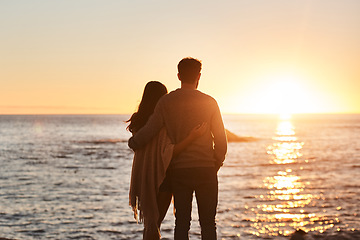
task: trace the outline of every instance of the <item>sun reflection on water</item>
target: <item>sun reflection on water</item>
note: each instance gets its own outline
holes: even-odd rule
[[[311,231],[323,232],[328,229],[333,227],[337,220],[330,220],[311,212],[312,201],[320,197],[314,196],[305,190],[308,183],[304,182],[298,173],[303,169],[303,165],[307,163],[307,160],[303,160],[301,150],[305,142],[300,142],[295,135],[295,129],[288,118],[279,122],[276,131],[276,136],[272,139],[276,142],[267,147],[267,153],[270,159],[270,166],[279,169],[274,176],[265,177],[263,181],[263,188],[267,190],[266,195],[255,196],[259,203],[256,207],[248,209],[256,214],[256,219],[252,220],[253,234],[257,236],[277,236],[282,235],[287,236],[296,230],[300,228],[306,232]]]

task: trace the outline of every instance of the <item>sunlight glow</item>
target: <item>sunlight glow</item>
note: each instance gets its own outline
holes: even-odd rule
[[[302,81],[299,76],[290,74],[271,76],[266,79],[266,83],[268,83],[267,89],[265,89],[263,93],[266,104],[269,109],[273,113],[282,114],[283,117],[292,113],[304,112],[308,111],[309,105],[307,105],[309,94],[304,88],[301,83]]]
[[[251,85],[248,86],[248,90],[246,95],[238,96],[234,95],[237,93],[231,93],[222,103],[226,112],[241,112],[267,114],[277,114],[281,115],[282,120],[289,120],[291,114],[298,113],[310,113],[321,112],[324,108],[319,100],[319,95],[314,93],[307,85],[307,78],[298,73],[288,72],[284,71],[284,73],[269,73],[258,76],[257,78],[251,81]],[[246,106],[240,103],[246,100]]]
[[[270,158],[270,163],[274,166],[279,166],[279,169],[275,175],[265,177],[263,181],[263,187],[269,190],[267,195],[256,196],[259,202],[256,208],[249,208],[252,212],[256,213],[256,219],[253,219],[252,226],[255,230],[251,232],[253,235],[260,236],[280,236],[278,235],[288,236],[295,230],[300,228],[306,232],[313,231],[322,232],[334,227],[334,221],[326,218],[320,214],[310,212],[308,207],[314,199],[320,198],[306,192],[306,183],[296,173],[299,169],[296,164],[307,163],[306,160],[301,159],[302,155],[301,151],[304,144],[303,142],[297,142],[297,138],[295,135],[295,128],[291,122],[287,120],[281,120],[276,130],[276,136],[273,138],[276,142],[269,146],[267,152]]]

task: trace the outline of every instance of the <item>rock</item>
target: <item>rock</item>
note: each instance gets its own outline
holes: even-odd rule
[[[226,129],[225,129],[227,137],[228,142],[248,142],[255,141],[259,140],[253,137],[242,137],[238,136],[235,134]]]
[[[290,240],[305,240],[305,238],[306,232],[300,229],[298,230],[296,230],[291,236]]]

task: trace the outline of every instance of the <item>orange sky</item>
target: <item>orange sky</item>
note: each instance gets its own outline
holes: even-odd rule
[[[131,113],[136,109],[146,82],[153,80],[162,81],[171,91],[179,86],[176,74],[176,65],[180,59],[189,55],[203,60],[203,71],[199,89],[217,99],[223,113],[360,113],[360,44],[360,1],[355,0],[333,1],[322,0],[242,1],[235,0],[223,1],[105,1],[4,1],[0,3],[0,114],[50,114],[117,113]]]

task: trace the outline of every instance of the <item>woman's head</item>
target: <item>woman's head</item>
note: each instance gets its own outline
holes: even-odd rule
[[[167,94],[167,88],[161,83],[157,81],[151,81],[146,84],[144,90],[142,98],[142,99],[139,106],[139,110],[142,108],[146,108],[147,110],[151,110],[152,113],[158,101],[163,95]]]
[[[156,105],[159,100],[163,95],[167,94],[167,88],[161,83],[157,81],[150,81],[145,86],[141,101],[138,108],[138,111],[134,113],[131,117],[127,122],[131,122],[130,123],[127,128],[130,132],[135,132],[145,125],[149,117],[150,117],[154,110]]]

